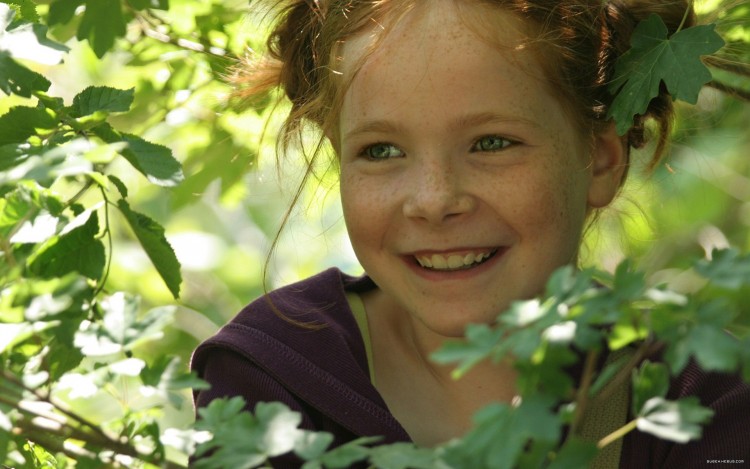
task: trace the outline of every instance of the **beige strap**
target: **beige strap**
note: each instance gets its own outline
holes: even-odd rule
[[[375,386],[375,373],[372,352],[372,347],[368,324],[367,313],[363,302],[360,296],[353,292],[346,292],[346,298],[354,317],[362,337],[369,369],[371,383]]]
[[[626,424],[627,419],[631,386],[629,379],[626,384],[618,387],[607,401],[594,400],[586,410],[581,428],[580,434],[583,439],[596,442]],[[618,439],[602,449],[589,467],[593,469],[618,469],[622,446],[622,439]],[[610,354],[605,363],[604,367],[621,360],[627,360],[634,352],[630,349],[621,349]]]

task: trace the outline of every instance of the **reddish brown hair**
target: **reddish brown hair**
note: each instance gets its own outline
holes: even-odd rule
[[[252,98],[279,86],[293,104],[279,140],[283,147],[294,141],[306,123],[312,123],[325,132],[333,129],[342,93],[336,79],[335,50],[344,40],[375,24],[385,24],[384,18],[391,18],[417,4],[419,0],[282,0],[271,2],[275,21],[267,42],[267,52],[262,58],[252,57],[239,69],[236,81],[238,96]],[[671,34],[681,26],[688,27],[695,23],[695,16],[687,0],[574,0],[474,0],[474,2],[511,12],[530,22],[537,34],[529,43],[543,45],[535,50],[544,55],[543,63],[548,80],[585,129],[598,130],[603,124],[613,97],[607,88],[613,76],[615,62],[629,47],[631,35],[638,22],[655,13],[661,16]],[[672,99],[663,87],[644,114],[636,117],[627,135],[627,142],[631,147],[640,148],[645,144],[644,121],[654,119],[658,129],[656,146],[649,166],[655,166],[663,154],[670,131],[673,114]],[[316,158],[319,147],[307,154],[309,164]],[[455,0],[469,5],[473,0]]]

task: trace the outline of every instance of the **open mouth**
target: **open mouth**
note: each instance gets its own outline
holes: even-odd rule
[[[470,269],[478,266],[486,262],[490,259],[498,252],[498,248],[483,251],[471,252],[464,254],[456,254],[444,255],[438,254],[413,256],[417,263],[423,268],[435,271],[447,271],[445,272],[464,270]]]

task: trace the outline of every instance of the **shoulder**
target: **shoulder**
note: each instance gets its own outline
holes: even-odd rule
[[[345,292],[350,289],[365,288],[369,279],[365,277],[352,277],[335,268],[331,268],[306,279],[275,290],[255,300],[242,309],[232,320],[197,348],[193,358],[193,367],[200,369],[204,357],[214,347],[229,349],[255,361],[260,361],[272,351],[281,360],[283,356],[301,355],[316,362],[317,357],[324,359],[328,349],[339,355],[345,349],[357,356],[362,345],[361,337],[345,296]]]
[[[315,409],[317,423],[309,428],[324,429],[327,421],[336,422],[355,435],[390,435],[387,439],[398,441],[409,439],[389,411],[369,379],[369,370],[363,341],[345,295],[347,291],[366,291],[374,285],[368,277],[351,277],[334,268],[274,291],[252,302],[212,337],[200,344],[192,356],[191,368],[218,390],[196,398],[197,405],[205,405],[210,399],[227,395],[240,395],[250,404],[260,400],[281,401],[293,408]]]

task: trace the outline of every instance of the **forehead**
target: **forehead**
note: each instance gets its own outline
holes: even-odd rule
[[[407,41],[427,47],[438,42],[443,46],[468,49],[467,39],[474,40],[478,39],[501,52],[509,53],[522,51],[528,52],[530,25],[502,7],[490,5],[474,1],[448,0],[429,0],[415,4],[405,2],[399,7],[393,7],[386,13],[370,20],[370,26],[345,39],[336,50],[334,61],[338,72],[343,76],[352,77],[367,62],[383,62],[398,55],[403,49],[402,45]]]
[[[448,114],[457,110],[471,113],[501,110],[527,120],[544,118],[545,108],[554,99],[536,54],[529,50],[528,26],[516,16],[496,7],[451,0],[432,0],[420,4],[397,18],[386,18],[384,22],[354,36],[343,45],[340,56],[341,81],[348,84],[340,121],[345,128],[355,120],[369,118],[375,115],[386,115],[395,110],[393,106],[404,107],[426,100],[441,101],[449,95],[451,108],[440,109],[439,104],[434,107],[437,113]]]

